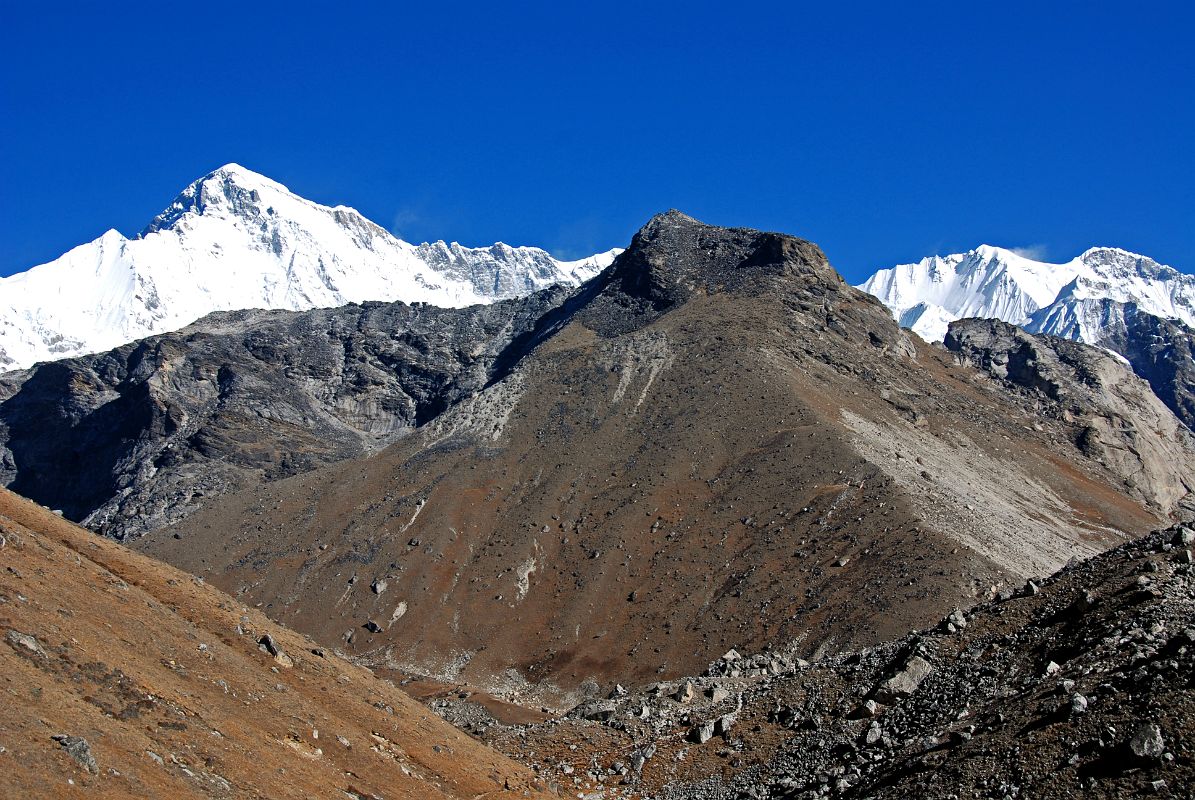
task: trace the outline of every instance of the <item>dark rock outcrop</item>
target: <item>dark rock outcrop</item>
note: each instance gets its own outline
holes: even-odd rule
[[[1074,445],[1088,457],[1114,466],[1132,493],[1169,514],[1181,508],[1190,514],[1194,509],[1191,464],[1195,463],[1195,438],[1153,391],[1121,360],[1100,348],[1053,336],[1028,333],[1019,327],[994,319],[966,319],[952,322],[942,345],[961,361],[986,373],[1015,394],[1019,393],[1042,418],[1049,418],[1069,428]]]
[[[154,337],[102,354],[42,364],[28,371],[0,375],[0,477],[8,487],[102,533],[121,539],[179,520],[201,502],[236,488],[292,475],[347,458],[363,456],[393,442],[464,397],[476,393],[517,360],[536,321],[563,300],[568,291],[556,287],[518,300],[462,309],[442,309],[422,304],[365,304],[306,312],[250,311],[214,314],[178,332]]]

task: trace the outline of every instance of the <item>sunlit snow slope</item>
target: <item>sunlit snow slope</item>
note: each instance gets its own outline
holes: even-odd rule
[[[917,263],[882,269],[858,287],[884,301],[901,325],[911,329],[928,341],[942,341],[950,321],[967,317],[998,318],[1037,333],[1048,333],[1093,344],[1100,343],[1108,326],[1116,321],[1109,311],[1130,302],[1149,314],[1195,326],[1195,276],[1185,274],[1140,255],[1114,248],[1093,248],[1067,263],[1053,264],[1032,260],[1005,249],[985,245],[966,253],[926,258]]]
[[[441,242],[413,245],[398,239],[351,208],[322,206],[295,195],[283,185],[231,163],[194,182],[136,238],[127,239],[114,229],[48,263],[0,280],[0,370],[22,368],[40,361],[105,350],[146,336],[178,329],[213,311],[260,308],[300,310],[368,301],[426,302],[454,308],[519,295],[556,283],[578,284],[597,274],[614,259],[617,249],[574,262],[560,262],[541,249],[498,244],[482,249]]]

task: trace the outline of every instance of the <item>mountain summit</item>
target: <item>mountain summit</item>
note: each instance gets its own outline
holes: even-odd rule
[[[483,249],[442,242],[414,245],[398,239],[349,206],[325,207],[293,194],[285,186],[236,164],[227,164],[191,184],[133,240],[111,230],[54,261],[0,280],[0,369],[24,368],[36,362],[101,351],[153,334],[175,330],[213,311],[255,308],[302,310],[373,300],[423,302],[454,308],[526,294],[554,283],[577,284],[596,274],[613,259],[616,250],[573,262],[558,261],[541,249],[497,244]]]

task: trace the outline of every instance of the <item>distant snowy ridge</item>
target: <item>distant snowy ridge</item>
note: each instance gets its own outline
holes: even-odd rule
[[[858,287],[878,298],[889,307],[900,324],[929,341],[942,341],[950,321],[966,317],[997,318],[1037,333],[1045,333],[1099,345],[1111,326],[1122,325],[1123,305],[1132,304],[1144,312],[1195,327],[1195,276],[1187,275],[1144,256],[1115,248],[1092,248],[1068,262],[1057,264],[1035,261],[1006,249],[985,245],[965,253],[930,257],[917,262],[880,270]]]
[[[526,294],[555,283],[577,285],[597,274],[614,260],[617,249],[576,261],[558,261],[542,249],[501,244],[476,249],[443,242],[415,245],[402,241],[349,207],[325,207],[293,194],[284,186],[236,164],[228,164],[191,184],[133,240],[112,230],[48,263],[0,280],[0,370],[23,368],[38,362],[105,350],[151,335],[178,329],[213,311],[258,308],[301,310],[369,301],[425,302],[444,307],[458,307]]]

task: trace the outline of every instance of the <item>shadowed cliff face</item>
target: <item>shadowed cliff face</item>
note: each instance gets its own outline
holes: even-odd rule
[[[0,438],[4,478],[9,487],[107,535],[122,539],[180,519],[202,502],[234,489],[311,470],[321,465],[368,454],[401,437],[493,380],[495,365],[516,359],[508,352],[540,317],[564,298],[566,291],[554,288],[519,301],[461,309],[441,309],[425,305],[373,304],[307,312],[248,311],[213,315],[180,332],[154,337],[104,354],[51,363],[0,378]]]
[[[482,390],[466,396],[381,452],[227,496],[138,545],[196,573],[374,666],[560,701],[598,683],[692,673],[732,646],[754,650],[792,641],[806,655],[881,641],[1078,556],[1094,553],[1156,523],[1173,497],[1126,488],[1120,462],[1086,454],[1068,422],[1042,418],[1025,399],[901,332],[881,303],[844,284],[815,246],[790,236],[708,226],[674,212],[654,218],[609,270],[524,328]]]

